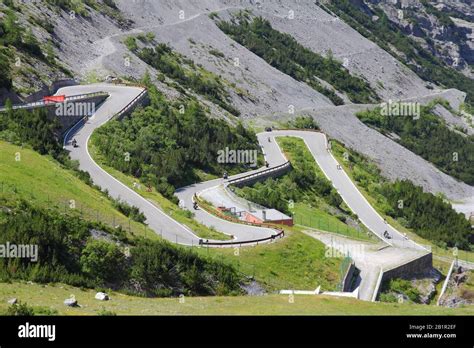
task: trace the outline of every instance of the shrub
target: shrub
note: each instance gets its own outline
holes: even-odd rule
[[[10,305],[7,310],[7,315],[10,316],[34,316],[35,312],[33,307],[27,305],[27,303],[22,303],[20,300],[18,303]]]
[[[125,260],[125,256],[116,244],[108,242],[91,239],[89,239],[84,249],[82,250],[80,260],[82,272],[95,279],[102,281],[113,283],[120,283],[122,280],[127,278]]]

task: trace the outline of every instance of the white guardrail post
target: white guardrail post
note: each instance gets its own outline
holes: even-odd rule
[[[440,294],[437,300],[436,306],[440,306],[441,300],[447,288],[454,266],[456,261],[454,259],[452,262],[449,270],[444,283]]]

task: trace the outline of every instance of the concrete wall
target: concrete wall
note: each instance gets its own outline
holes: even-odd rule
[[[425,273],[433,268],[432,259],[432,253],[429,253],[421,257],[417,258],[402,265],[396,267],[389,270],[384,270],[384,273],[382,277],[382,282],[395,278],[409,278]]]
[[[45,87],[43,88],[39,91],[25,98],[24,101],[25,103],[29,103],[37,101],[42,99],[43,97],[55,94],[56,93],[58,89],[65,87],[78,85],[78,83],[73,79],[62,79],[64,80],[60,80],[54,81],[50,87]]]
[[[58,107],[58,104],[52,104],[45,107],[48,111],[48,117],[51,119],[58,119],[61,125],[60,135],[63,135],[70,128],[74,125],[80,120],[86,116],[92,116],[81,113],[69,116],[59,116],[55,113]],[[68,101],[67,104],[72,104],[76,105],[78,103],[90,103],[94,105],[96,111],[107,97],[106,95],[102,95],[73,101]]]
[[[374,298],[377,298],[379,293],[380,288],[383,283],[391,279],[398,278],[409,279],[425,273],[433,268],[432,257],[432,253],[429,253],[422,256],[390,269],[384,270],[382,275],[381,280],[378,284],[375,290],[375,294]]]
[[[353,278],[356,268],[354,262],[351,262],[350,266],[349,266],[347,271],[343,279],[342,284],[342,292],[350,292]]]
[[[286,164],[279,167],[273,170],[265,171],[261,173],[255,175],[251,175],[242,178],[237,181],[229,181],[229,184],[236,185],[234,186],[240,187],[253,184],[260,181],[263,181],[270,177],[275,178],[283,175],[291,170],[291,165],[288,161]]]
[[[116,120],[121,120],[125,117],[131,114],[137,107],[141,106],[143,107],[149,105],[150,102],[147,90],[144,90],[141,94],[127,105],[120,113],[116,115]]]

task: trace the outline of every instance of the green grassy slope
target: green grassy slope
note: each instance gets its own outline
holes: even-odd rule
[[[159,298],[153,299],[129,296],[113,292],[109,293],[111,300],[106,302],[94,300],[95,290],[85,290],[61,284],[45,285],[18,283],[11,284],[0,284],[0,313],[4,313],[8,307],[7,300],[13,297],[34,307],[39,312],[48,309],[61,315],[96,315],[104,311],[108,311],[121,315],[474,315],[474,307],[458,308],[454,309],[434,306],[391,303],[375,303],[346,298],[339,298],[327,296],[295,296],[292,304],[286,295],[219,297],[185,297],[184,301],[177,298]],[[66,306],[62,302],[72,294],[74,295],[82,307],[71,308]]]
[[[113,227],[120,225],[130,234],[146,236],[150,238],[158,238],[156,234],[145,228],[145,225],[130,220],[114,208],[112,202],[98,190],[89,186],[75,176],[73,172],[62,168],[57,162],[30,149],[23,148],[0,141],[0,193],[4,196],[13,196],[29,200],[35,204],[45,207],[55,206],[62,211],[73,214],[81,214],[86,220],[99,221]],[[71,209],[71,203],[75,204],[75,209]],[[20,160],[16,161],[17,154]]]
[[[198,253],[208,253],[217,258],[224,259],[237,267],[239,271],[252,276],[269,291],[288,289],[314,290],[319,286],[326,290],[334,290],[340,280],[339,271],[342,259],[325,257],[325,246],[320,242],[296,230],[290,231],[286,230],[287,236],[283,239],[271,244],[265,244],[253,247],[237,249],[208,249],[204,248],[198,249]]]

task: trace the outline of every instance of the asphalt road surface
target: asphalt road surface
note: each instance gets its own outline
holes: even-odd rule
[[[91,158],[87,147],[88,141],[93,131],[108,121],[144,90],[139,88],[112,85],[108,84],[94,84],[62,88],[56,94],[65,96],[103,91],[110,95],[104,103],[97,109],[95,114],[84,124],[80,124],[69,131],[65,139],[65,147],[70,153],[71,159],[79,161],[79,168],[89,173],[94,183],[104,190],[106,189],[113,198],[122,200],[140,209],[146,217],[146,221],[150,228],[171,242],[187,245],[197,245],[200,239],[187,227],[174,220],[149,201],[130,188],[120,182],[105,171]],[[272,236],[277,232],[271,229],[239,224],[220,219],[200,209],[194,211],[192,200],[194,194],[218,184],[223,180],[214,180],[189,186],[177,191],[177,195],[182,201],[183,207],[193,211],[196,220],[205,225],[214,228],[218,231],[232,236],[235,242],[253,240]],[[72,139],[77,141],[78,147],[72,147]],[[246,174],[246,173],[231,177],[234,178]]]
[[[99,186],[104,190],[108,190],[110,196],[116,199],[121,199],[129,204],[137,207],[143,212],[147,219],[147,223],[151,229],[170,241],[188,245],[199,243],[199,238],[190,229],[172,219],[153,204],[141,196],[136,192],[114,178],[100,167],[91,157],[87,147],[88,141],[93,131],[111,119],[116,113],[120,111],[131,101],[144,90],[141,88],[118,86],[107,84],[96,84],[92,85],[85,85],[62,88],[56,93],[59,95],[73,95],[103,91],[110,94],[106,101],[97,109],[95,114],[84,124],[71,130],[67,135],[65,141],[65,148],[70,151],[70,155],[73,160],[78,160],[80,169],[88,172],[94,183]],[[78,147],[73,147],[71,143],[74,138],[77,141]]]
[[[419,249],[422,247],[404,237],[404,235],[385,222],[383,218],[378,214],[354,184],[327,148],[327,138],[323,133],[306,131],[290,130],[284,130],[280,131],[276,131],[260,133],[257,135],[260,143],[264,151],[267,161],[272,167],[287,162],[275,140],[276,137],[283,136],[288,136],[297,137],[303,139],[312,155],[321,169],[346,203],[350,208],[359,218],[366,227],[382,240],[388,244],[393,246],[414,248]],[[384,231],[388,232],[391,238],[384,238]]]
[[[170,241],[185,245],[198,244],[199,238],[189,228],[169,217],[156,206],[133,190],[120,182],[104,171],[91,157],[87,147],[88,141],[93,131],[105,123],[143,91],[141,88],[120,86],[108,84],[94,84],[62,88],[56,93],[68,96],[102,91],[110,94],[107,99],[85,123],[71,129],[65,140],[65,148],[70,151],[72,160],[79,160],[80,169],[89,172],[94,183],[107,190],[112,197],[123,200],[129,204],[138,207],[146,216],[149,227]],[[327,149],[326,138],[323,133],[290,130],[261,133],[257,135],[266,159],[272,167],[282,164],[286,161],[274,138],[278,136],[290,136],[302,138],[320,167],[347,204],[365,225],[382,240],[391,245],[420,248],[419,246],[406,238],[387,223],[370,205],[342,169],[338,169],[338,163]],[[223,183],[223,178],[195,184],[177,190],[176,195],[181,201],[181,206],[194,212],[197,221],[218,231],[232,236],[235,241],[246,241],[268,237],[275,234],[275,230],[265,228],[234,223],[220,219],[200,209],[193,210],[193,196]],[[72,138],[77,141],[78,147],[71,146]],[[249,174],[244,173],[228,178],[233,179]],[[383,235],[386,230],[392,238],[387,239]],[[257,173],[267,168],[261,168],[251,172]]]

